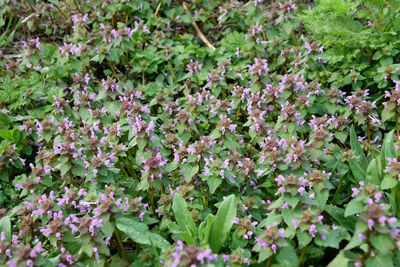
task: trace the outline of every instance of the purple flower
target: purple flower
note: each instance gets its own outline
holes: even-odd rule
[[[311,224],[309,229],[309,233],[313,236],[311,237],[315,237],[316,232],[317,234],[316,226],[313,224]]]

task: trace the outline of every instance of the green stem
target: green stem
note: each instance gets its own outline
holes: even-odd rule
[[[344,180],[344,177],[342,177],[339,182],[338,186],[333,196],[332,201],[335,201],[339,192],[340,189]]]
[[[154,187],[151,187],[151,205],[153,212],[154,213],[155,213],[155,209],[154,194]]]
[[[173,78],[173,82],[174,81],[176,80],[176,76],[175,75],[172,67],[169,61],[167,61],[168,66],[170,70],[171,74]]]
[[[203,197],[202,195],[203,205],[206,209],[208,205],[206,198],[205,197],[203,186],[203,184],[201,184],[201,190]]]
[[[235,121],[236,120],[239,118],[241,109],[240,108],[240,104],[239,106],[235,117]]]
[[[74,0],[74,2],[79,12],[83,15],[83,11],[80,6],[77,2],[78,1]]]
[[[265,267],[269,267],[272,261],[273,256],[270,256],[265,266]]]
[[[54,4],[54,5],[59,12],[64,18],[66,21],[67,23],[69,20],[69,19],[65,14],[60,8],[57,4]]]
[[[118,243],[123,254],[125,259],[128,263],[129,265],[130,263],[130,262],[127,254],[124,248],[122,243],[117,229],[115,227],[114,232],[114,233],[116,237]]]
[[[305,254],[305,251],[307,247],[306,245],[301,251],[301,256],[300,254],[298,266],[301,266],[302,261]]]
[[[399,113],[396,109],[395,115],[395,119],[396,129],[397,140],[396,141],[398,140],[400,135],[399,130],[399,121],[398,123],[399,117]]]

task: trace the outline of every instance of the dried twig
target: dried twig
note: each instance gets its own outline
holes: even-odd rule
[[[21,24],[24,24],[25,23],[30,19],[36,15],[36,13],[33,13],[31,14],[27,17],[22,20]]]
[[[154,16],[157,16],[158,13],[162,4],[162,0],[160,0],[158,5],[154,14]]]
[[[201,31],[196,22],[194,21],[192,21],[192,24],[196,31],[199,36],[204,43],[210,48],[214,50],[216,49],[207,39]],[[190,12],[187,7],[185,2],[182,2],[182,5],[188,15],[191,16]]]

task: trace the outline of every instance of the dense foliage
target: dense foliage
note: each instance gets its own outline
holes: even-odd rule
[[[208,0],[200,1],[54,0],[44,1],[34,0],[20,1],[0,0],[0,266],[7,266],[372,266],[400,266],[400,260],[400,137],[398,120],[400,108],[399,53],[400,5],[398,1],[364,0],[320,0],[309,7],[307,3],[253,0],[249,2]]]

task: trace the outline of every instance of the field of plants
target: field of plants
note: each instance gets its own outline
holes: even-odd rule
[[[400,266],[400,37],[400,0],[318,0],[314,1],[254,0],[249,1],[197,0],[0,0],[0,266],[20,267],[45,266],[117,266],[188,266],[280,266],[381,267]]]

